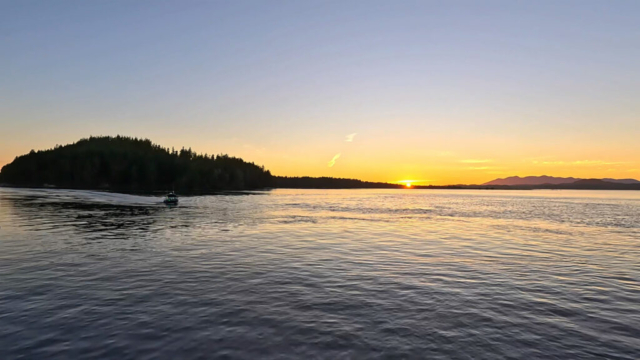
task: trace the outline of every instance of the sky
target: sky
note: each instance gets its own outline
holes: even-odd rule
[[[199,153],[227,153],[264,166],[277,176],[331,176],[390,182],[413,179],[416,184],[479,184],[499,177],[541,175],[593,178],[640,178],[640,1],[509,1],[274,1],[61,1],[0,0],[0,166],[29,151],[71,143],[91,135],[123,135],[147,138],[166,147],[190,147]]]

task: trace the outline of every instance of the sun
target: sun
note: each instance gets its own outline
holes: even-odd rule
[[[395,181],[395,183],[396,183],[403,186],[408,189],[414,187],[414,184],[420,184],[424,181],[423,180],[409,179],[405,179],[407,180],[403,180]]]

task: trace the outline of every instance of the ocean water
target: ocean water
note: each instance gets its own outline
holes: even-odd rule
[[[182,198],[179,207],[169,208],[160,203],[162,198],[82,191],[12,189],[0,187],[0,359],[376,359],[640,359],[640,192],[558,191],[374,190],[285,190]]]

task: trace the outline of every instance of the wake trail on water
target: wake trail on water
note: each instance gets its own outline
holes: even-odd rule
[[[52,203],[83,203],[90,204],[92,203],[119,206],[149,206],[162,204],[162,198],[155,196],[147,196],[99,191],[77,190],[67,190],[57,189],[53,190],[47,189],[12,189],[11,191],[20,195],[23,199],[26,198],[33,202]]]

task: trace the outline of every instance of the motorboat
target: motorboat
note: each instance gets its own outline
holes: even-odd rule
[[[173,192],[170,192],[165,198],[163,202],[168,205],[177,205],[178,203],[178,199],[177,195]]]

